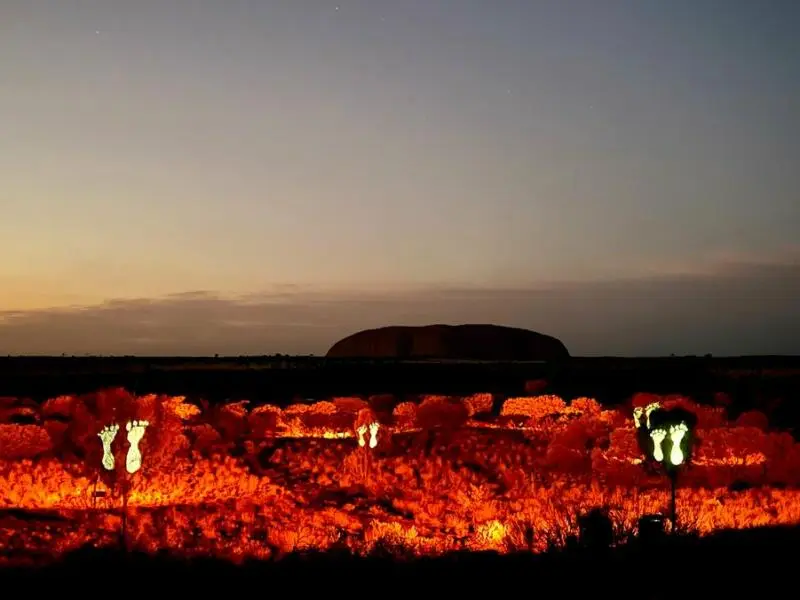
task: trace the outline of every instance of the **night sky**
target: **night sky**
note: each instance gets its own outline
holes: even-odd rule
[[[786,0],[0,0],[0,354],[215,354],[323,353],[335,340],[356,330],[390,324],[493,323],[529,328],[561,338],[574,355],[800,354],[800,1]]]

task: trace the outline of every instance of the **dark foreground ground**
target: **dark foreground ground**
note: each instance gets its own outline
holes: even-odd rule
[[[276,562],[233,564],[211,560],[186,561],[88,549],[74,553],[60,563],[48,567],[0,571],[2,584],[27,584],[25,590],[74,589],[77,583],[92,597],[101,592],[166,596],[170,591],[207,597],[223,591],[229,596],[252,596],[310,597],[322,593],[332,597],[387,598],[392,592],[421,594],[446,592],[452,597],[469,590],[469,595],[510,594],[521,597],[602,598],[662,598],[669,599],[704,598],[798,597],[797,549],[800,545],[800,528],[774,528],[724,532],[700,539],[690,537],[672,538],[646,543],[639,540],[624,547],[602,550],[581,546],[545,555],[458,554],[435,559],[401,560],[388,556],[358,558],[343,554],[293,555]]]

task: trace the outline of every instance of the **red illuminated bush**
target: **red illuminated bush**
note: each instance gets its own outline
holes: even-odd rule
[[[197,415],[197,408],[191,405],[185,404],[185,397],[174,397],[150,395],[140,400],[141,407],[138,413],[138,418],[147,420],[150,424],[140,446],[147,456],[147,468],[159,470],[168,469],[170,464],[174,464],[176,460],[189,458],[191,442],[185,432],[185,423]]]
[[[567,473],[574,473],[583,472],[591,465],[591,455],[584,449],[578,450],[555,441],[548,445],[546,461],[547,466],[553,469]]]
[[[45,401],[42,406],[42,414],[45,419],[54,418],[68,419],[73,414],[73,406],[76,400],[75,396],[63,395]]]
[[[298,413],[298,419],[301,427],[309,429],[318,429],[325,428],[329,424],[333,417],[337,412],[337,407],[333,402],[321,401],[312,404],[308,406],[307,410]]]
[[[377,394],[369,397],[367,402],[370,408],[378,414],[389,417],[397,403],[394,396],[391,394]]]
[[[240,402],[230,403],[223,405],[218,408],[214,407],[210,412],[212,413],[212,418],[210,422],[221,435],[224,440],[231,443],[235,443],[243,439],[249,431],[247,406],[249,401],[238,401]]]
[[[763,431],[767,431],[769,427],[769,420],[767,416],[760,411],[754,410],[742,412],[736,420],[736,425],[740,427],[752,427]]]
[[[660,395],[647,392],[637,392],[632,397],[630,401],[631,409],[638,407],[644,408],[649,405],[655,403],[660,403],[664,399]]]
[[[461,427],[467,422],[468,414],[466,407],[460,402],[444,396],[427,396],[419,406],[416,417],[417,425],[425,430],[440,429],[448,430],[452,431]]]
[[[588,417],[598,417],[602,411],[602,406],[595,399],[583,397],[572,399],[569,406],[570,410],[578,414]]]
[[[284,419],[280,408],[272,405],[262,405],[253,409],[248,416],[248,425],[252,434],[255,439],[271,438],[286,432],[287,425]]]
[[[209,458],[223,453],[229,449],[228,445],[223,440],[221,435],[213,426],[208,423],[200,423],[188,426],[187,431],[187,435],[190,440],[192,451],[197,454],[205,458]]]
[[[571,422],[553,436],[548,446],[546,460],[549,467],[567,472],[586,471],[591,467],[591,450],[596,446],[607,446],[609,442],[608,438],[609,430],[604,424],[595,419],[584,417]]]
[[[596,446],[592,451],[592,471],[611,485],[630,486],[639,485],[646,476],[641,464],[643,457],[639,448],[636,432],[633,428],[612,430],[609,435],[608,448],[604,450]]]
[[[550,395],[548,396],[525,397],[511,398],[507,399],[503,404],[500,414],[502,416],[523,416],[535,420],[539,420],[552,417],[557,416],[566,412],[566,403],[560,397]]]
[[[404,402],[397,405],[394,409],[392,415],[394,426],[400,429],[407,429],[416,426],[417,420],[418,405],[411,402]]]
[[[25,458],[34,458],[50,451],[53,448],[51,438],[46,429],[36,425],[0,424],[0,460],[17,460]]]
[[[469,417],[474,417],[480,415],[487,415],[492,412],[494,400],[493,395],[488,393],[480,393],[465,397],[462,401],[467,411]]]

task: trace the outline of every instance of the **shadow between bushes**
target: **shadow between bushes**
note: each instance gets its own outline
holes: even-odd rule
[[[210,558],[182,559],[166,554],[154,555],[84,547],[47,566],[0,569],[0,581],[23,580],[35,588],[64,586],[69,580],[99,586],[108,581],[137,583],[141,592],[156,591],[155,586],[179,584],[184,591],[201,588],[209,593],[213,584],[223,584],[233,593],[243,585],[282,584],[301,596],[317,591],[368,598],[384,598],[388,589],[428,591],[440,585],[452,590],[468,588],[474,592],[486,585],[496,591],[525,589],[529,592],[550,590],[564,597],[593,597],[606,594],[615,597],[655,598],[748,597],[753,593],[781,592],[781,596],[796,597],[799,583],[795,554],[800,544],[800,526],[727,530],[701,538],[691,535],[655,537],[649,540],[637,539],[613,548],[575,542],[566,548],[541,554],[526,553],[461,552],[433,558],[394,558],[388,548],[366,557],[355,556],[346,551],[296,553],[274,561],[246,561],[241,564]]]

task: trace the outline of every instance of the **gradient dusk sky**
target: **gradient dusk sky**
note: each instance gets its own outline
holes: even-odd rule
[[[556,336],[576,355],[800,354],[800,0],[0,0],[0,354],[209,354],[323,353],[335,340],[354,331],[379,325],[478,322],[521,326]]]

